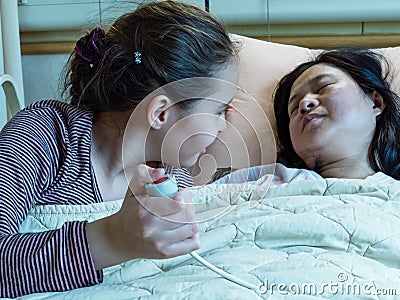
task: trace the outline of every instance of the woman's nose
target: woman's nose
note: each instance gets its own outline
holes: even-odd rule
[[[319,101],[316,99],[305,96],[299,103],[299,109],[301,114],[305,114],[305,113],[315,109],[319,104]]]

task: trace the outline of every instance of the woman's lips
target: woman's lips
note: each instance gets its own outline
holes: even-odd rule
[[[314,121],[312,120],[321,119],[326,115],[311,113],[304,116],[306,117],[303,118],[302,129],[303,131],[305,127],[308,123]]]

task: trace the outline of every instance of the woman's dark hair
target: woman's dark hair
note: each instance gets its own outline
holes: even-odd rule
[[[134,108],[143,98],[156,89],[168,83],[187,78],[198,77],[212,77],[225,68],[227,63],[237,56],[238,50],[232,42],[222,24],[208,13],[195,6],[175,1],[161,1],[139,6],[135,11],[118,17],[107,33],[98,27],[78,41],[74,51],[70,57],[64,85],[64,93],[69,93],[70,104],[83,108],[89,108],[95,112],[106,111],[120,111]],[[178,104],[186,103],[191,101],[183,101]]]
[[[386,106],[382,113],[377,120],[376,128],[369,149],[369,162],[372,168],[376,171],[380,171],[396,179],[400,179],[400,101],[399,96],[392,91],[387,81],[389,70],[389,62],[381,55],[368,49],[360,48],[338,48],[324,51],[314,59],[298,66],[291,72],[282,78],[278,84],[274,96],[274,110],[276,119],[280,150],[278,156],[278,160],[289,167],[295,167],[306,168],[306,163],[295,153],[292,143],[289,131],[289,124],[288,103],[292,86],[295,80],[306,70],[314,65],[322,63],[330,65],[339,69],[350,75],[352,78],[366,94],[376,91],[383,97]]]

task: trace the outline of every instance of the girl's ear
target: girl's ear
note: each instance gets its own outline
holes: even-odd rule
[[[383,98],[379,92],[375,91],[373,91],[373,92],[369,94],[369,96],[373,102],[374,103],[372,109],[373,107],[375,117],[379,116],[383,111],[385,108],[386,104]]]
[[[172,105],[171,101],[167,96],[163,95],[159,95],[159,96],[154,97],[150,102],[148,106],[147,113],[147,120],[149,124],[150,128],[156,129],[157,130],[161,129],[163,125],[167,122],[169,115],[169,113],[168,108]]]

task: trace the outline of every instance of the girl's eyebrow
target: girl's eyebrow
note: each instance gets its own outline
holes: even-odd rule
[[[310,80],[309,79],[308,85],[312,85],[322,79],[327,78],[335,78],[335,76],[331,74],[327,73],[322,74],[318,75]],[[298,94],[297,92],[296,94],[292,95],[289,100],[288,103],[289,105],[296,97],[297,99]]]

